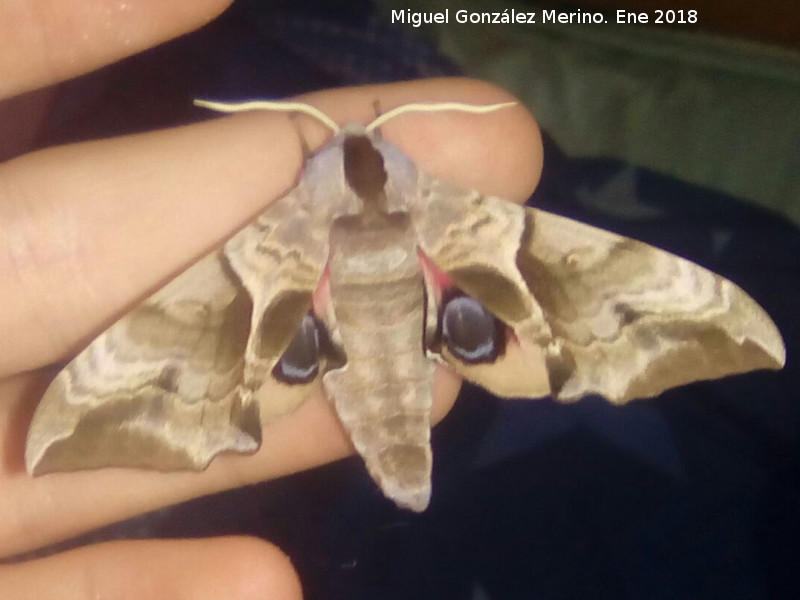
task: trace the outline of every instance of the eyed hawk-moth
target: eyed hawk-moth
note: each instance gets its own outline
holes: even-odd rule
[[[57,375],[38,406],[27,437],[26,464],[31,474],[124,465],[165,470],[204,469],[219,452],[255,453],[261,442],[261,425],[296,408],[315,386],[321,386],[375,481],[396,504],[419,512],[428,506],[431,490],[430,415],[434,366],[439,363],[504,398],[551,396],[564,402],[597,393],[616,403],[655,395],[675,385],[763,368],[778,369],[785,363],[785,350],[778,330],[762,308],[735,284],[693,263],[643,243],[534,208],[525,207],[424,174],[398,149],[377,135],[379,125],[405,111],[453,109],[484,112],[505,106],[407,105],[379,117],[369,125],[341,127],[308,105],[269,103],[235,105],[201,102],[206,107],[229,111],[256,108],[285,109],[313,114],[334,131],[334,137],[307,160],[296,185],[216,250],[199,260],[99,335]]]

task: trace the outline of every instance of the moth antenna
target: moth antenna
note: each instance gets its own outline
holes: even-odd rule
[[[340,132],[340,128],[336,122],[324,113],[312,105],[300,102],[270,101],[221,102],[198,99],[194,99],[193,105],[224,113],[244,112],[254,110],[262,110],[300,113],[308,115],[315,118],[330,129],[335,135]]]
[[[370,133],[394,117],[407,113],[414,112],[431,112],[454,111],[481,114],[487,113],[517,105],[517,102],[508,102],[489,105],[476,105],[454,102],[443,102],[441,103],[414,103],[402,105],[391,110],[379,116],[366,126],[366,132]]]

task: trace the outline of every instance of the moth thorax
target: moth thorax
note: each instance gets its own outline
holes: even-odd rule
[[[348,185],[364,202],[365,210],[378,209],[384,212],[385,196],[384,190],[387,180],[387,176],[382,155],[373,145],[369,138],[363,135],[350,135],[345,138],[343,146],[344,159],[344,173]]]

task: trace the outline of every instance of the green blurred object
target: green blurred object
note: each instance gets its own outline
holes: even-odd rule
[[[514,92],[532,109],[540,124],[569,156],[577,157],[603,156],[621,159],[688,182],[730,194],[776,211],[800,224],[800,52],[667,26],[613,25],[613,12],[607,13],[609,24],[541,24],[542,7],[510,2],[464,0],[455,8],[442,0],[406,0],[403,9],[430,12],[449,10],[449,24],[422,25],[414,30],[435,40],[441,51],[459,64],[467,75],[494,82]],[[456,9],[474,12],[501,12],[505,9],[537,12],[537,24],[458,24],[455,18]],[[388,19],[396,7],[386,0],[377,0]],[[576,11],[575,6],[559,10]]]

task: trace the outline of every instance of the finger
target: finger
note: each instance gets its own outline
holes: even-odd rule
[[[79,75],[172,38],[196,28],[212,19],[229,5],[231,0],[127,0],[123,2],[107,0],[29,0],[22,2],[0,2],[0,74],[0,98],[9,96]]]
[[[34,478],[25,473],[22,459],[26,429],[35,404],[32,400],[41,396],[49,378],[37,378],[35,374],[25,374],[0,383],[0,397],[8,400],[0,403],[0,438],[4,455],[0,472],[0,556],[19,553],[64,539],[103,525],[195,497],[275,478],[310,468],[351,454],[353,449],[329,402],[319,394],[309,398],[295,411],[265,426],[260,450],[252,456],[225,454],[216,458],[203,473],[185,472],[165,473],[133,469],[106,469],[68,473],[56,473]],[[437,423],[452,405],[460,384],[457,377],[440,368],[435,381],[432,420]]]
[[[162,598],[173,600],[215,600],[222,598],[233,600],[253,600],[267,598],[279,600],[294,600],[302,597],[298,578],[287,557],[275,547],[261,540],[240,537],[197,540],[111,542],[87,547],[24,563],[0,566],[0,587],[4,598],[19,600],[93,600],[97,598],[109,598],[130,600]]]
[[[107,318],[94,315],[114,298],[121,308],[144,289],[164,277],[159,270],[172,271],[230,232],[269,198],[288,188],[301,159],[295,130],[284,120],[270,115],[247,115],[200,126],[126,140],[146,150],[141,157],[107,142],[99,152],[94,145],[81,145],[75,150],[89,155],[53,179],[24,206],[34,206],[30,239],[45,244],[34,251],[16,252],[16,274],[33,273],[26,281],[42,281],[42,294],[57,294],[62,305],[74,296],[77,309],[93,297],[86,290],[98,286],[97,303],[81,310],[64,311],[61,323],[71,318],[80,323],[75,340]],[[163,474],[124,470],[58,475],[32,480],[22,473],[21,449],[29,415],[46,381],[31,375],[8,382],[4,395],[11,400],[0,406],[0,424],[8,459],[0,472],[0,521],[7,525],[0,533],[0,548],[33,547],[104,523],[190,497],[287,473],[344,455],[351,449],[327,403],[316,397],[295,413],[265,428],[263,449],[252,458],[220,457],[205,474]],[[527,195],[537,178],[541,155],[538,137],[526,113],[521,112],[487,126],[483,116],[473,120],[450,114],[444,127],[433,115],[410,115],[383,128],[385,136],[401,145],[426,171],[518,200]],[[462,79],[336,91],[311,99],[338,120],[369,121],[373,101],[378,98],[384,108],[419,100],[460,100],[466,102],[496,102],[506,98],[496,89]],[[47,215],[60,213],[68,219],[67,233],[82,232],[80,253],[66,244],[48,244]],[[82,283],[58,276],[64,254],[92,256],[91,270],[71,269]],[[455,396],[457,381],[440,372],[435,393],[440,416]],[[45,153],[29,158],[30,173],[20,176],[30,185],[36,186],[35,167],[57,169],[59,164]],[[94,251],[87,251],[107,226],[117,227],[124,222],[126,235],[107,235]],[[152,199],[154,178],[172,192]],[[310,129],[310,143],[317,146],[323,138],[320,130]],[[132,240],[147,239],[145,247],[124,243],[130,231]],[[453,166],[453,157],[461,153],[470,158]],[[65,209],[59,202],[64,193],[70,199]],[[264,164],[276,167],[264,176]],[[54,231],[64,224],[54,218]],[[453,144],[462,146],[459,152],[449,149]],[[16,276],[14,286],[27,278]],[[70,172],[85,170],[73,179]]]
[[[0,166],[0,296],[5,299],[0,318],[0,339],[16,339],[15,351],[0,356],[0,374],[29,370],[73,354],[135,301],[230,234],[267,203],[292,187],[302,162],[297,133],[284,114],[260,113],[224,118],[189,127],[53,149],[29,155]],[[485,115],[450,113],[406,115],[384,126],[384,135],[405,150],[425,171],[491,193],[519,200],[528,196],[538,178],[541,159],[539,134],[526,111],[515,108]],[[507,100],[507,93],[489,85],[467,80],[431,80],[422,82],[346,89],[315,94],[307,98],[340,122],[369,122],[375,98],[386,108],[413,101],[455,100],[482,103]],[[312,147],[320,145],[328,135],[317,123],[305,127]]]

